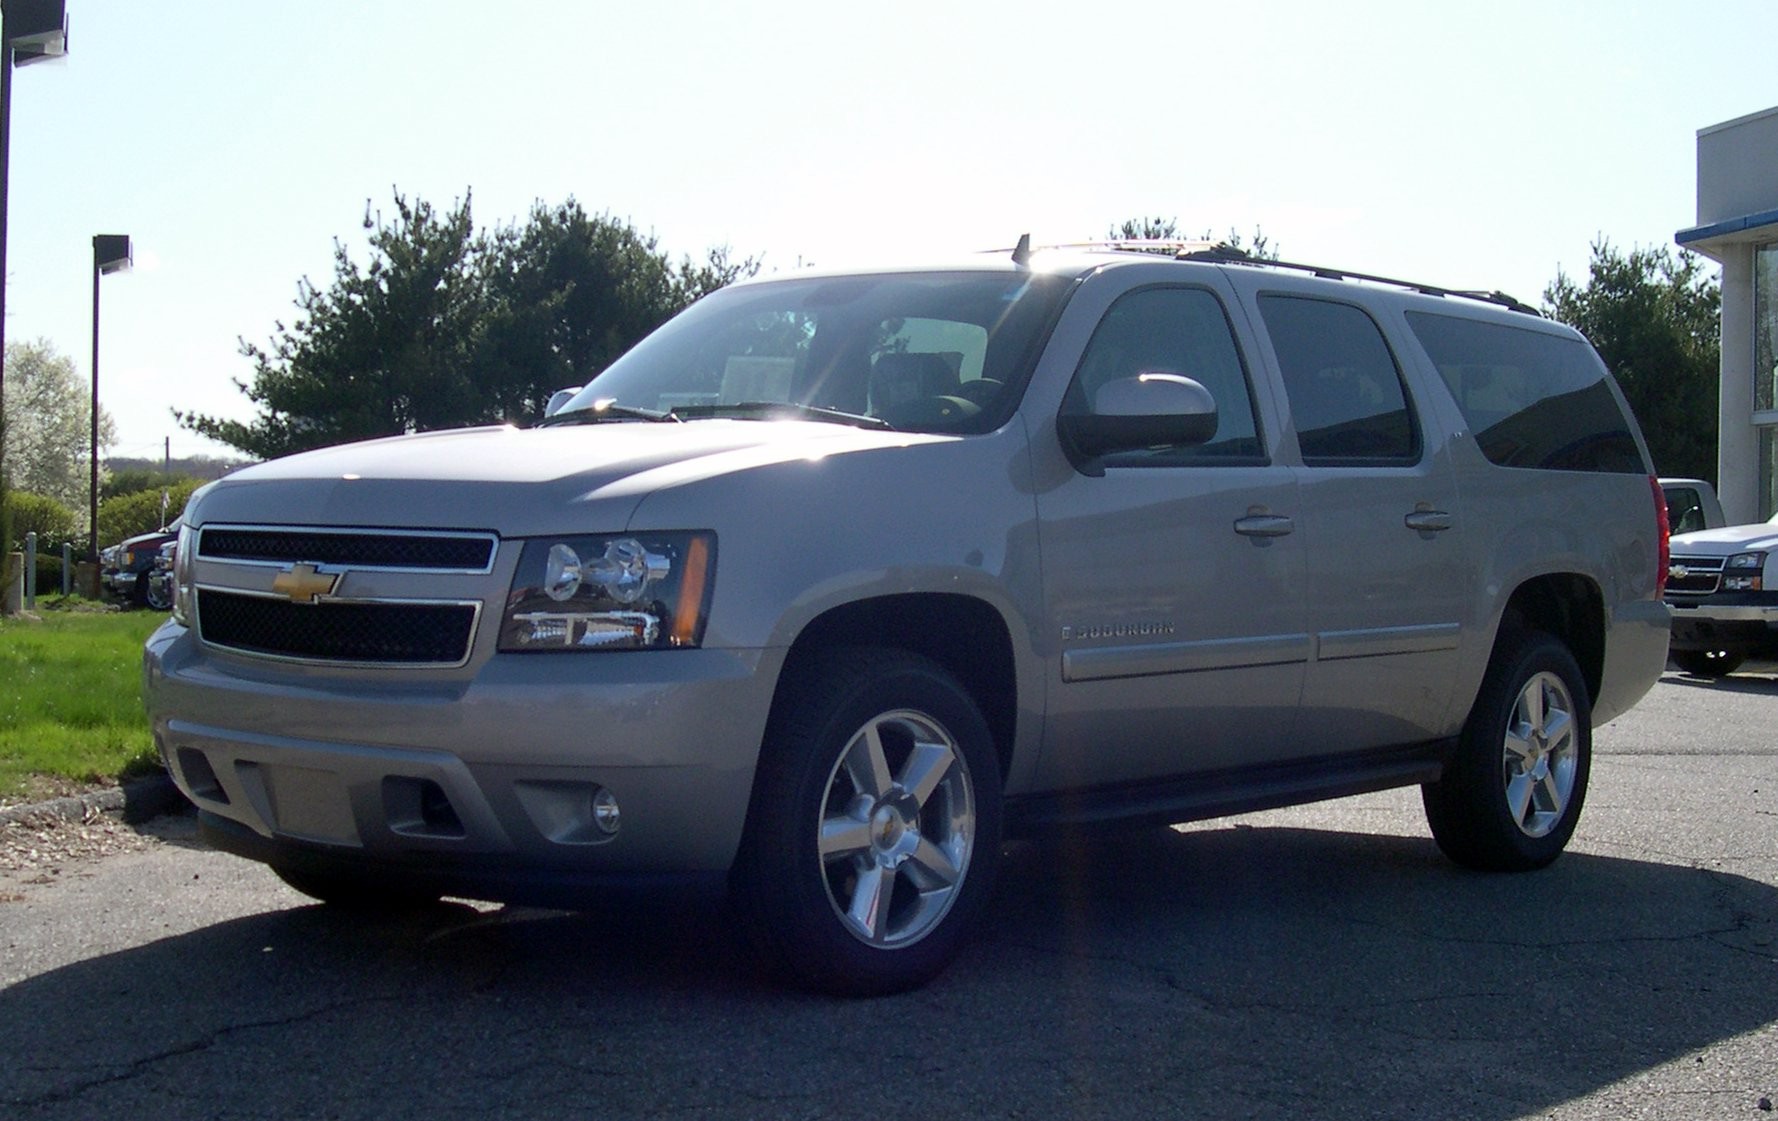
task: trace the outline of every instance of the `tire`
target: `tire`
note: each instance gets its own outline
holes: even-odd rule
[[[164,592],[158,592],[155,583],[149,579],[145,584],[143,599],[145,606],[157,612],[166,612],[171,610],[172,604],[172,596]]]
[[[272,866],[272,871],[287,885],[300,893],[320,902],[343,910],[390,913],[423,908],[437,903],[438,897],[410,888],[393,887],[376,881],[280,866]]]
[[[731,879],[731,900],[742,928],[761,955],[791,981],[817,991],[848,996],[882,995],[919,987],[941,972],[955,955],[990,894],[999,852],[1001,821],[1000,773],[991,735],[975,702],[954,678],[929,660],[897,651],[864,649],[835,652],[788,675],[768,724],[745,835]]]
[[[1682,671],[1694,676],[1709,678],[1719,678],[1733,673],[1745,660],[1744,656],[1724,650],[1692,650],[1688,651],[1671,651],[1669,655],[1674,664]]]
[[[1565,645],[1548,633],[1528,632],[1505,640],[1497,647],[1456,750],[1439,781],[1422,786],[1423,803],[1434,838],[1442,851],[1457,864],[1484,871],[1527,871],[1547,866],[1560,855],[1574,832],[1582,809],[1590,770],[1591,728],[1590,698],[1577,663]]]
[[[139,573],[128,594],[128,601],[132,607],[141,608],[149,606],[148,591],[146,579],[146,574]]]

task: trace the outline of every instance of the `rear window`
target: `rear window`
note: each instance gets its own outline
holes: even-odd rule
[[[1504,467],[1644,474],[1647,469],[1629,423],[1609,385],[1608,372],[1591,348],[1581,340],[1492,323],[1421,312],[1408,312],[1406,318],[1455,399],[1486,458]]]

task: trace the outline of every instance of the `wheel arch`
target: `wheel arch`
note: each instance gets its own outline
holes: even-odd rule
[[[997,608],[975,596],[947,593],[910,593],[875,597],[837,605],[811,620],[799,633],[788,652],[774,697],[774,705],[793,676],[827,652],[839,648],[869,646],[899,649],[927,658],[954,676],[975,701],[992,735],[1003,782],[1011,770],[1018,715],[1018,684],[1013,642],[1008,624]]]
[[[1552,634],[1568,648],[1580,669],[1591,701],[1598,700],[1604,676],[1606,611],[1603,593],[1595,581],[1580,573],[1560,572],[1531,577],[1515,588],[1502,613],[1490,659],[1528,630]]]

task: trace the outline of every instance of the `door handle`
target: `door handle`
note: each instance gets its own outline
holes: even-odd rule
[[[1434,532],[1447,530],[1453,527],[1452,514],[1444,511],[1425,509],[1417,509],[1405,516],[1404,522],[1408,529],[1424,532]]]
[[[1234,524],[1235,531],[1239,534],[1252,537],[1280,537],[1290,534],[1294,529],[1294,523],[1289,517],[1265,514],[1251,514],[1236,520]]]

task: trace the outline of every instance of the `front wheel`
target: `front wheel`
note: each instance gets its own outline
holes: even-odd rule
[[[924,658],[895,651],[865,649],[826,656],[819,665],[790,671],[768,726],[743,845],[732,878],[732,899],[746,933],[774,966],[809,988],[842,995],[880,995],[919,987],[950,962],[991,891],[1000,840],[999,764],[986,723],[969,694],[950,674]]]
[[[163,612],[171,610],[172,600],[170,582],[158,582],[145,576],[141,578],[145,583],[144,604],[149,608],[156,611]]]
[[[1670,651],[1670,658],[1681,671],[1698,677],[1717,678],[1732,674],[1744,661],[1744,656],[1723,650]]]
[[[1422,786],[1423,801],[1432,833],[1443,853],[1459,864],[1488,871],[1523,871],[1547,866],[1560,855],[1574,832],[1586,792],[1590,767],[1591,719],[1589,694],[1577,663],[1565,645],[1548,633],[1532,632],[1504,641],[1496,650],[1456,750],[1439,781]]]

